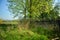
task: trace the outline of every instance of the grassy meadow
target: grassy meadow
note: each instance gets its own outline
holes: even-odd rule
[[[25,26],[23,23],[22,25],[22,21],[19,25],[18,22],[19,21],[12,22],[14,21],[10,21],[6,22],[5,20],[5,24],[3,21],[1,25],[0,23],[0,40],[51,40],[57,37],[58,37],[58,30],[56,29],[58,29],[56,24],[51,23],[53,24],[45,22],[43,23],[41,22],[37,24],[36,22],[33,22],[29,28],[26,28],[26,23]],[[9,25],[9,23],[10,23],[10,24]],[[15,23],[15,24],[14,25],[14,23]]]

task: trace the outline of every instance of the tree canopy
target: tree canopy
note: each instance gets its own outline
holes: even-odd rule
[[[37,19],[35,20],[40,19],[38,20],[45,19],[50,19],[48,20],[52,19],[57,18],[57,11],[55,11],[57,6],[53,8],[53,4],[54,2],[53,1],[55,0],[8,0],[9,4],[9,7],[8,7],[11,12],[16,16],[14,17],[18,16],[20,19],[22,13],[22,17],[23,15],[26,20],[26,18]]]

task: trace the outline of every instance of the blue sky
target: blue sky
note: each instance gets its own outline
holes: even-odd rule
[[[9,12],[7,4],[8,3],[7,0],[0,0],[0,18],[1,18],[5,20],[13,20],[14,19],[12,14],[10,13],[12,12]],[[56,0],[55,3],[59,1],[57,0]]]
[[[7,20],[11,20],[14,19],[12,14],[9,12],[7,4],[8,3],[7,0],[0,0],[0,18]]]

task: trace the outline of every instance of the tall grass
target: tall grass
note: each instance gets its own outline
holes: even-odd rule
[[[3,40],[48,40],[53,38],[57,36],[56,35],[54,28],[53,30],[53,26],[50,27],[52,28],[46,28],[40,25],[38,26],[36,25],[35,27],[35,24],[33,25],[28,29],[24,29],[25,27],[24,28],[22,24],[22,27],[17,28],[19,27],[16,25],[15,26],[13,25],[8,26],[4,25],[5,26],[0,26],[0,39]]]
[[[48,40],[47,36],[38,34],[31,31],[31,30],[20,28],[21,29],[15,28],[11,29],[13,30],[9,29],[5,31],[4,30],[0,28],[0,40]]]

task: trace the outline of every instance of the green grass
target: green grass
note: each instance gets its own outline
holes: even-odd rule
[[[36,26],[32,26],[28,29],[24,29],[23,27],[21,28],[17,28],[18,26],[11,25],[9,26],[5,25],[3,26],[4,25],[0,26],[0,39],[3,40],[49,40],[55,37],[56,37],[57,32],[55,32],[55,28],[54,30],[52,25],[52,28],[45,28],[42,26],[38,26],[34,27]]]
[[[16,27],[16,29],[4,31],[2,31],[4,30],[0,31],[0,39],[3,40],[48,40],[47,36],[41,35],[40,35],[29,30],[23,29],[22,28],[18,29]]]

